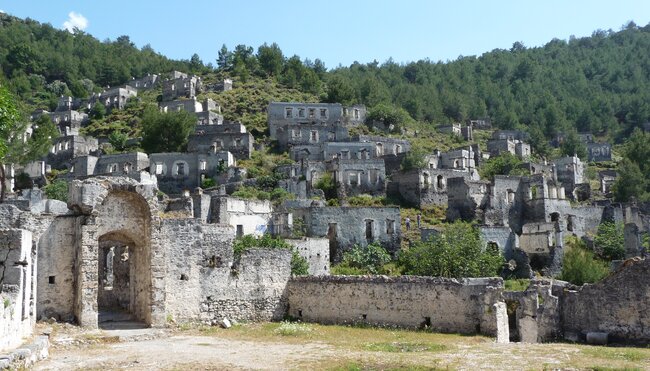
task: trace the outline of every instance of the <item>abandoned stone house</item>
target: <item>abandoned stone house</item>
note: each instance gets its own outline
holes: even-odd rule
[[[443,134],[455,135],[469,141],[473,140],[473,128],[471,124],[464,125],[460,123],[453,123],[451,124],[438,126],[438,131]]]
[[[93,94],[86,103],[86,108],[90,109],[97,103],[102,105],[109,111],[113,109],[121,110],[125,108],[127,101],[131,98],[137,97],[137,89],[134,88],[128,85],[123,85],[125,86],[108,89],[100,93]]]
[[[330,258],[332,262],[340,262],[344,252],[349,250],[355,245],[365,246],[374,242],[381,244],[389,253],[394,254],[399,250],[401,242],[401,219],[398,207],[329,207],[311,203],[308,207],[290,208],[295,224],[298,217],[305,227],[305,233],[307,237],[329,238]]]
[[[411,143],[407,140],[380,136],[362,135],[358,135],[351,138],[351,141],[363,143],[373,143],[375,146],[375,153],[376,157],[380,157],[388,155],[397,155],[401,153],[405,153],[411,151]]]
[[[414,169],[397,173],[393,178],[393,185],[389,189],[389,195],[399,197],[410,204],[419,208],[434,205],[446,207],[448,203],[448,179],[458,177],[468,180],[479,180],[473,177],[471,172],[446,169],[431,168],[433,169]]]
[[[82,179],[94,176],[104,175],[105,176],[125,176],[131,178],[144,184],[156,184],[156,179],[148,173],[149,167],[149,158],[145,153],[137,152],[116,154],[96,156],[88,155],[75,157],[71,162],[70,172],[64,177],[71,179]]]
[[[532,155],[531,148],[529,144],[525,142],[528,138],[528,134],[520,131],[514,131],[498,130],[493,133],[492,138],[488,140],[487,147],[488,151],[491,156],[497,156],[504,152],[508,152],[521,158],[526,158]]]
[[[188,139],[188,152],[205,154],[226,151],[231,153],[237,159],[248,159],[253,151],[254,139],[252,134],[246,131],[246,128],[240,123],[233,123],[227,122],[220,125],[197,125],[194,131]]]
[[[336,158],[327,162],[327,170],[333,174],[333,177],[337,184],[337,190],[341,195],[345,195],[349,197],[364,194],[368,194],[376,196],[386,195],[386,176],[385,167],[383,159],[350,159]]]
[[[206,99],[202,102],[198,102],[195,97],[191,99],[175,100],[174,101],[162,102],[159,105],[162,112],[186,111],[195,114],[197,117],[197,125],[219,125],[223,124],[223,116],[220,114],[221,108],[215,101],[209,98]]]
[[[611,153],[611,145],[608,143],[588,143],[586,144],[588,156],[588,161],[593,162],[610,161],[612,160]]]
[[[607,197],[611,197],[612,187],[616,180],[618,176],[617,172],[614,170],[604,170],[599,172],[600,191]]]
[[[195,98],[198,93],[202,91],[202,82],[200,77],[194,75],[190,75],[176,71],[175,71],[170,74],[170,78],[162,82],[162,100],[166,102],[174,100],[178,98],[189,98],[187,99]]]
[[[279,135],[277,132],[278,128],[288,126],[313,125],[319,124],[324,127],[339,127],[337,126],[352,127],[361,124],[365,121],[366,113],[366,108],[362,106],[345,107],[338,103],[320,103],[270,102],[267,110],[268,124],[271,138],[278,140]],[[286,128],[284,136],[288,135]]]
[[[151,90],[158,87],[160,82],[158,74],[148,74],[138,79],[134,78],[127,84],[139,90]]]
[[[307,145],[312,146],[317,146],[323,143],[339,141],[344,141],[348,139],[348,135],[347,128],[339,125],[328,123],[322,123],[293,124],[287,124],[277,128],[275,135],[271,138],[277,140],[279,150],[288,150],[295,146]]]
[[[230,152],[224,151],[220,151],[215,153],[154,153],[149,156],[149,170],[157,179],[159,189],[168,194],[179,194],[186,190],[193,190],[198,187],[201,187],[204,181],[208,179],[213,179],[222,173],[226,171],[227,168],[236,164],[234,156]]]
[[[97,139],[91,137],[79,135],[76,133],[72,133],[74,134],[61,136],[53,140],[52,146],[46,158],[47,164],[51,166],[52,169],[60,170],[69,168],[71,162],[74,158],[91,154],[95,154],[98,150],[98,143]]]
[[[467,125],[471,126],[474,130],[488,130],[492,128],[491,120],[488,116],[487,118],[467,119]]]

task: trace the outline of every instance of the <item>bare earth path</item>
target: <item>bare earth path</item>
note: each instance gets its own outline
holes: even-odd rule
[[[36,365],[35,370],[119,370],[275,370],[298,369],[372,370],[439,369],[482,370],[532,370],[551,369],[574,370],[606,368],[621,369],[650,369],[650,348],[593,347],[569,344],[514,344],[501,345],[486,337],[436,334],[431,333],[384,329],[355,328],[339,326],[302,325],[281,333],[282,324],[244,324],[227,330],[210,328],[164,331],[151,329],[84,332],[71,326],[56,330],[52,337],[52,345],[50,358]]]

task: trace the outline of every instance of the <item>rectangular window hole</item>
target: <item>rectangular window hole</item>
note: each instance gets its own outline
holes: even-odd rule
[[[184,280],[185,281],[189,280],[188,276],[185,274],[181,274],[180,276],[180,280]]]
[[[298,310],[298,316],[301,317],[303,316],[302,311],[303,310]]]
[[[55,276],[49,276],[48,279],[48,283],[51,284],[55,284]]]
[[[362,319],[365,320],[367,319],[367,314],[362,314]]]

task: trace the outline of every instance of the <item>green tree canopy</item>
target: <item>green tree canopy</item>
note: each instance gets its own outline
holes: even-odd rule
[[[650,201],[650,133],[646,133],[637,128],[633,132],[626,142],[623,152],[623,159],[618,165],[618,169],[619,176],[613,187],[613,192],[617,201],[628,201],[632,196],[640,201]]]
[[[185,111],[179,111],[167,113],[162,113],[155,107],[151,106],[146,108],[143,114],[141,125],[142,125],[142,147],[147,153],[168,152],[181,152],[185,151],[189,135],[196,124],[196,118],[192,114]]]
[[[484,249],[477,229],[470,224],[461,222],[456,222],[446,226],[446,228],[429,241],[416,243],[407,250],[401,252],[399,262],[403,269],[403,274],[412,275],[447,277],[455,278],[470,277],[489,277],[498,275],[503,267],[504,259],[498,250],[490,247]]]

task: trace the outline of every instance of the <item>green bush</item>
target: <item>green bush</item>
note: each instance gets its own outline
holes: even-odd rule
[[[585,283],[594,283],[606,277],[609,273],[609,269],[607,264],[596,257],[594,253],[586,248],[585,243],[577,238],[572,236],[567,240],[563,263],[562,271],[559,278],[577,285],[582,285]]]
[[[298,251],[293,250],[292,252],[291,267],[291,271],[292,275],[297,276],[304,275],[308,275],[309,265],[306,259],[299,255]]]
[[[380,273],[383,266],[388,263],[391,259],[390,255],[387,252],[379,243],[371,243],[366,246],[354,245],[352,249],[344,253],[342,262],[345,266],[358,269],[368,274],[376,274]]]
[[[201,188],[205,189],[210,188],[216,186],[216,182],[214,179],[210,178],[207,178],[203,180],[201,184]]]
[[[618,223],[604,222],[599,225],[597,232],[594,238],[594,242],[595,248],[601,257],[607,260],[623,259],[625,255],[624,236],[624,227],[622,223]]]
[[[325,173],[315,184],[315,188],[320,189],[324,192],[326,199],[329,200],[337,198],[337,188],[336,183],[333,176],[329,173]]]
[[[413,149],[408,152],[402,160],[401,165],[401,170],[406,171],[414,169],[420,169],[426,167],[426,152],[422,149]]]
[[[482,164],[479,171],[482,178],[493,180],[496,175],[526,175],[526,169],[521,168],[522,162],[518,157],[508,152],[505,152],[497,156],[491,158]]]
[[[379,197],[374,197],[368,194],[363,194],[347,198],[347,200],[350,206],[367,207],[378,206],[382,206],[386,205],[386,197],[383,196]]]
[[[436,235],[430,240],[426,242],[417,242],[407,250],[401,252],[399,263],[404,269],[403,273],[410,275],[433,276],[458,278],[467,277],[489,277],[498,275],[503,267],[504,259],[497,248],[488,248],[483,251],[483,244],[479,236],[478,230],[470,224],[461,222],[456,222],[446,226],[445,230]]]
[[[49,199],[53,199],[62,201],[67,203],[68,195],[68,183],[63,180],[57,180],[45,186],[44,189],[45,193]]]

